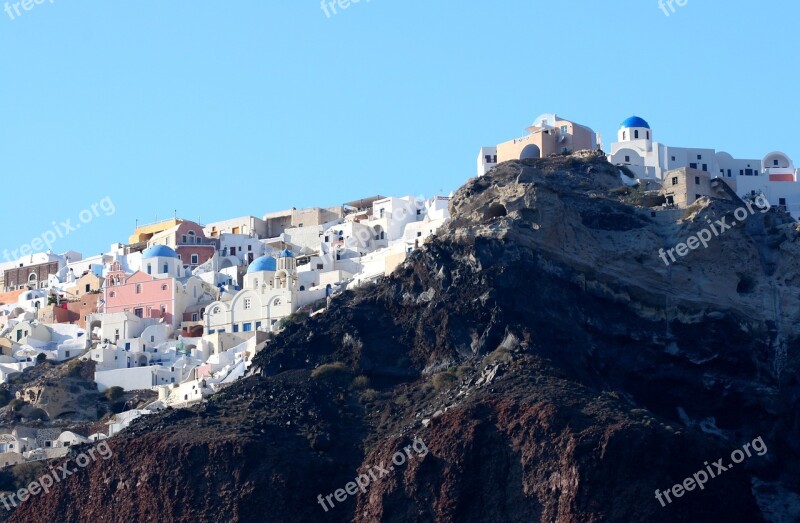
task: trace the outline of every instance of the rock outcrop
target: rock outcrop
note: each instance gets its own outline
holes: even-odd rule
[[[775,522],[800,520],[800,391],[797,318],[800,311],[800,235],[791,218],[775,210],[753,212],[740,222],[732,216],[740,202],[705,199],[683,213],[635,206],[633,189],[624,189],[618,170],[593,152],[568,156],[506,163],[459,189],[451,203],[452,222],[392,274],[374,285],[339,295],[325,314],[297,317],[256,357],[252,374],[198,407],[142,418],[109,442],[114,456],[81,469],[48,492],[21,504],[9,521],[61,521],[526,522]],[[662,507],[654,493],[667,490],[758,437],[768,448]],[[658,255],[719,220],[738,223],[669,265]],[[415,440],[425,442],[426,454],[409,452],[406,460],[364,487],[345,492],[349,482],[390,465]]]

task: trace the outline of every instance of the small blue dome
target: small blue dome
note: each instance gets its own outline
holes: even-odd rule
[[[648,122],[641,118],[637,116],[631,116],[621,123],[621,128],[643,128],[650,129]]]
[[[265,271],[269,271],[276,272],[277,266],[276,259],[272,257],[268,256],[263,256],[256,259],[248,266],[247,273],[260,272]]]
[[[284,250],[280,252],[279,257],[283,258],[288,257],[293,257],[293,255],[290,250],[286,249],[284,249]]]
[[[179,258],[178,254],[174,250],[169,247],[165,245],[155,245],[147,249],[141,254],[143,259],[149,258],[160,257]]]

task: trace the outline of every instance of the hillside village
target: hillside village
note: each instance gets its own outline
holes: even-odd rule
[[[290,209],[258,217],[246,216],[205,224],[176,218],[136,227],[126,243],[114,243],[106,253],[86,258],[76,251],[35,253],[0,265],[0,381],[4,382],[5,405],[0,411],[0,467],[65,455],[70,446],[111,437],[138,417],[169,407],[184,407],[201,401],[245,375],[252,359],[282,327],[282,322],[303,307],[312,315],[324,311],[333,295],[391,273],[413,250],[419,248],[449,218],[448,197],[419,198],[374,196],[327,208]],[[97,397],[120,398],[105,419],[90,424]],[[45,368],[68,361],[67,376]],[[89,373],[88,382],[76,376]]]
[[[327,208],[290,209],[263,215],[238,217],[202,225],[179,217],[136,227],[125,243],[115,243],[103,254],[85,258],[75,251],[35,253],[0,264],[0,378],[7,396],[0,417],[0,467],[63,456],[70,446],[112,437],[138,417],[164,409],[191,406],[245,376],[255,354],[263,349],[291,315],[302,309],[312,316],[324,312],[334,295],[391,273],[408,255],[427,241],[449,219],[449,197],[418,198],[374,196]],[[770,152],[761,159],[739,159],[713,149],[670,147],[655,141],[649,123],[637,116],[623,121],[606,159],[620,168],[621,184],[638,187],[657,196],[648,207],[664,209],[683,209],[703,197],[764,198],[796,219],[800,217],[800,182],[792,161],[785,153]],[[502,162],[602,149],[602,138],[589,127],[546,113],[535,120],[525,136],[479,150],[476,174],[481,177]],[[67,374],[39,368],[70,362]],[[95,400],[103,394],[117,399],[108,409]],[[97,410],[96,418],[85,414]]]
[[[661,193],[664,207],[684,208],[702,197],[713,197],[721,195],[737,196],[745,201],[764,197],[771,205],[790,213],[795,220],[800,219],[800,185],[799,172],[788,155],[778,151],[769,152],[761,159],[736,159],[729,153],[709,148],[674,147],[655,141],[655,135],[648,122],[637,116],[631,116],[621,123],[617,132],[617,141],[613,143],[606,157],[610,163],[624,168],[638,185]],[[526,129],[527,135],[493,146],[480,148],[477,161],[477,175],[482,176],[498,164],[509,160],[544,157],[588,149],[603,149],[602,138],[589,127],[562,118],[555,114],[542,114]]]

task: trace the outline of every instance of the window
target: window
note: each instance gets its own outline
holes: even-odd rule
[[[697,157],[698,160],[701,160],[702,159],[702,155],[698,154]]]
[[[166,284],[162,284],[161,286],[161,290],[164,291],[165,291],[169,288],[168,287]]]
[[[234,324],[233,327],[233,331],[234,333],[238,333],[239,331],[239,326],[238,324]]]
[[[678,183],[678,177],[674,177],[671,179],[672,185],[677,185]]]
[[[196,313],[192,313],[192,321],[198,321],[198,314]]]
[[[700,184],[700,178],[699,176],[695,176],[695,184],[698,185]]]
[[[697,163],[690,163],[690,168],[695,169],[697,169],[698,165]]]
[[[147,269],[146,271],[149,276],[152,272],[152,265],[148,263],[147,265]]]
[[[422,235],[422,233],[418,231],[416,236],[419,237],[423,236]]]
[[[28,278],[28,281],[31,282],[32,282],[37,280],[37,277],[35,273],[31,273]]]
[[[650,137],[650,133],[648,130],[646,133],[646,137],[649,141]]]
[[[261,321],[257,321],[255,324],[255,328],[258,329],[260,328],[262,324]]]
[[[151,343],[155,341],[155,337],[151,335],[150,340]]]
[[[702,164],[702,170],[706,172],[708,171],[708,167],[707,164]]]
[[[115,291],[111,291],[109,295],[111,297],[109,298],[113,298],[116,297],[116,293]]]
[[[323,270],[323,264],[319,263],[317,265],[317,270]]]
[[[193,265],[197,265],[199,262],[199,256],[196,254],[192,254],[191,257],[191,264]]]
[[[250,323],[244,323],[243,326],[243,331],[246,332],[251,332],[252,330],[252,324]]]
[[[727,176],[730,177],[731,177],[731,169],[728,169],[727,172]]]
[[[417,209],[416,213],[418,216],[421,215],[421,209]]]
[[[245,298],[243,301],[243,306],[245,310],[251,309],[251,299],[249,298]]]
[[[251,252],[252,250],[252,245],[248,245],[247,248],[248,246],[248,252]]]
[[[182,235],[182,243],[187,243],[187,237],[186,235]]]
[[[785,206],[786,204],[786,199],[784,198],[779,198],[779,205],[781,206]]]
[[[169,267],[167,263],[166,262],[163,266],[163,273],[165,273],[165,274],[169,272]]]
[[[748,176],[752,176],[753,174],[753,169],[745,169],[745,175]]]
[[[625,157],[625,162],[628,163],[630,162],[630,157],[631,156],[627,155]]]
[[[564,125],[560,127],[560,130],[561,134],[567,134],[568,132],[568,126],[566,125]]]
[[[775,159],[773,160],[773,164],[776,168],[779,164],[779,163],[777,159]]]
[[[675,156],[671,156],[671,161],[674,161],[672,162],[676,161],[676,157]]]
[[[623,131],[623,141],[627,139],[627,135],[626,131]]]
[[[135,293],[137,294],[141,294],[142,292],[142,285],[140,284],[136,284],[135,289]]]
[[[634,132],[634,138],[637,139],[639,138],[639,132],[640,131],[636,130]]]
[[[701,198],[701,195],[697,194],[695,194],[695,198],[696,200]]]

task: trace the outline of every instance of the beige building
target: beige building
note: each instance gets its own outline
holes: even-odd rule
[[[538,117],[530,127],[526,128],[528,134],[522,137],[504,142],[494,147],[482,147],[478,156],[478,176],[482,176],[497,164],[507,161],[520,159],[541,158],[556,154],[565,154],[580,150],[597,149],[600,142],[600,136],[590,128],[562,118],[554,114],[545,114]]]
[[[269,238],[273,238],[278,236],[290,228],[297,228],[323,225],[330,222],[340,220],[344,215],[344,210],[343,206],[336,206],[334,207],[322,208],[292,209],[271,213],[264,215],[264,220],[266,223],[266,230]]]
[[[715,197],[719,196],[716,190],[712,187],[709,173],[701,170],[684,167],[666,172],[662,184],[662,193],[666,199],[667,205],[673,205],[680,208],[684,208],[692,204],[702,196]]]

